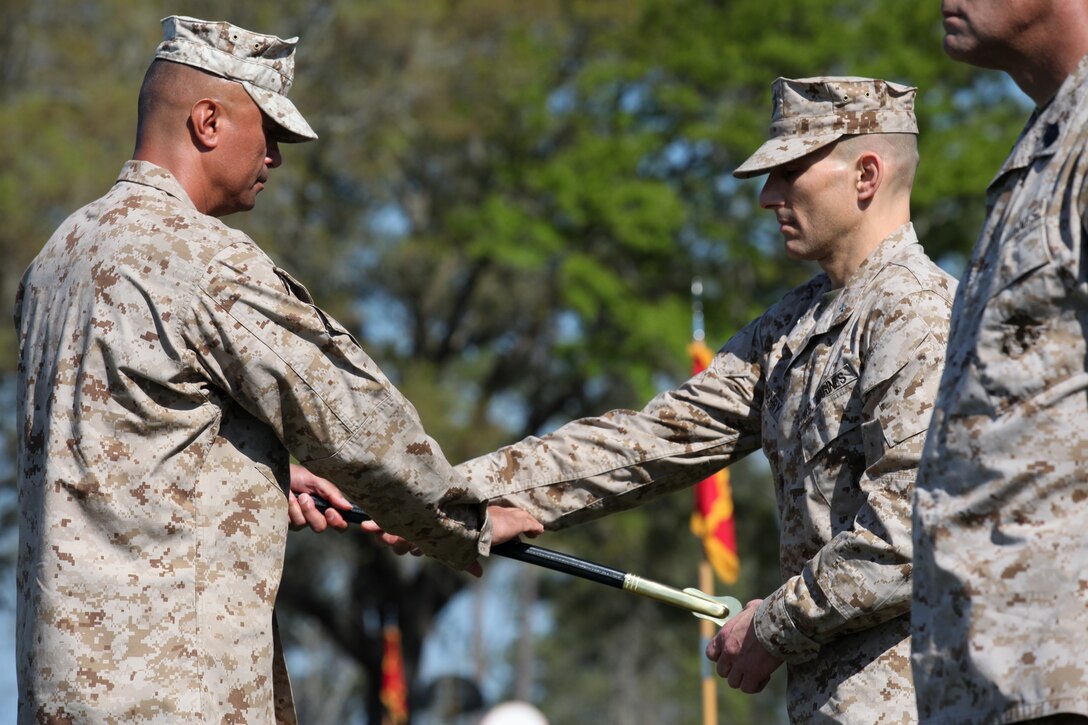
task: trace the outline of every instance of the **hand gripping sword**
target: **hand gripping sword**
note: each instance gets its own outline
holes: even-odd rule
[[[513,540],[492,547],[491,552],[496,555],[516,560],[630,592],[688,610],[698,618],[713,622],[720,626],[741,611],[742,605],[736,598],[731,596],[715,597],[694,588],[677,589],[648,579],[559,552]],[[359,523],[371,519],[364,511],[353,505],[351,510],[334,509],[349,523]],[[309,493],[318,510],[324,512],[331,505],[317,494]]]

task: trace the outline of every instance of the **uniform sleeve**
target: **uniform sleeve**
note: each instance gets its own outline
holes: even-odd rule
[[[305,466],[335,483],[387,530],[409,539],[428,554],[460,570],[489,550],[490,532],[483,499],[445,459],[437,443],[425,433],[414,407],[402,396],[344,328],[313,304],[308,292],[251,243],[238,243],[217,255],[193,295],[192,318],[182,323],[191,365],[259,421],[273,428],[287,449]]]
[[[822,643],[872,627],[910,611],[912,554],[911,520],[914,483],[944,361],[950,305],[946,296],[925,290],[905,297],[889,309],[878,310],[863,334],[863,366],[859,378],[863,399],[862,435],[866,467],[858,483],[863,502],[851,526],[828,541],[795,576],[763,601],[755,618],[756,635],[769,651],[788,662],[802,662],[817,656]]]
[[[761,363],[757,348],[757,320],[739,333],[715,356],[710,366],[678,389],[657,395],[642,411],[615,410],[601,416],[574,421],[545,436],[528,438],[456,467],[491,498],[528,511],[550,529],[560,529],[588,521],[616,511],[632,508],[650,499],[693,484],[756,449],[760,442],[760,413],[763,391]]]

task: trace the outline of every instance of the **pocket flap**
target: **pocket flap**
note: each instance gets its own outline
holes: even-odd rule
[[[810,417],[801,427],[801,442],[806,464],[810,461],[833,441],[858,427],[862,420],[860,401],[856,400],[853,394],[857,382],[857,378],[842,386],[820,401]]]

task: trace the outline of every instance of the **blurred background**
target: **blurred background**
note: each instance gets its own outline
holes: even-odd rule
[[[922,161],[914,196],[914,223],[931,257],[958,275],[981,221],[983,190],[1013,143],[1031,105],[1003,77],[950,62],[942,53],[939,2],[717,0],[375,0],[251,2],[4,0],[0,4],[0,233],[0,306],[7,321],[22,269],[65,216],[105,192],[132,151],[139,83],[161,35],[158,19],[173,13],[230,21],[256,31],[301,38],[292,98],[321,137],[316,143],[282,147],[284,161],[251,213],[229,217],[308,287],[319,304],[341,319],[410,399],[451,462],[461,461],[577,417],[641,404],[691,374],[692,278],[702,278],[707,342],[713,349],[815,269],[785,259],[773,215],[758,208],[759,179],[739,182],[729,172],[763,141],[770,113],[769,86],[777,76],[866,75],[917,85]],[[481,582],[426,560],[394,557],[355,531],[340,535],[293,532],[278,604],[302,723],[478,723],[498,702],[531,702],[550,723],[702,723],[699,623],[681,610],[513,562],[492,559]],[[541,538],[536,542],[680,587],[695,586],[703,546],[689,530],[693,496],[687,491],[594,524]],[[3,576],[0,592],[0,720],[15,721],[13,561],[18,547],[13,473],[15,337],[10,323],[0,326],[0,560]],[[777,587],[777,513],[766,461],[755,455],[730,469],[741,574],[736,584],[715,586],[745,601]],[[782,669],[764,693],[749,697],[718,684],[716,710],[724,723],[784,723]]]

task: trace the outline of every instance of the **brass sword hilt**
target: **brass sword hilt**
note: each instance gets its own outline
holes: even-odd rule
[[[736,615],[743,608],[739,600],[731,596],[715,597],[691,587],[680,590],[627,572],[624,577],[623,589],[685,609],[693,613],[696,617],[714,622],[720,626],[724,625],[728,619]]]

